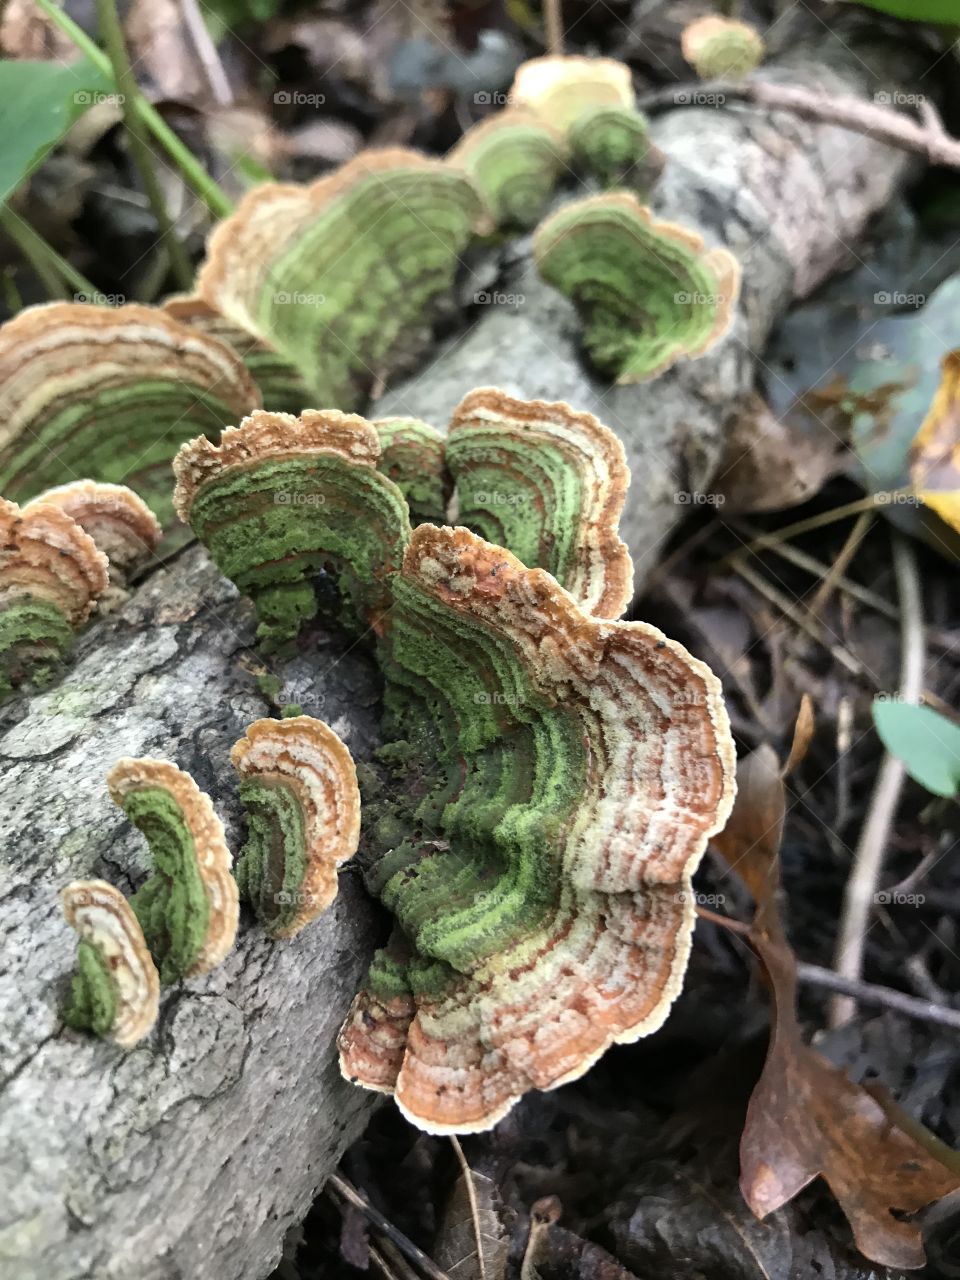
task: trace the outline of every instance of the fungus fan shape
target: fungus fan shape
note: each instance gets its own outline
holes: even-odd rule
[[[665,371],[682,357],[698,357],[717,343],[731,328],[741,275],[736,259],[724,248],[705,250],[702,238],[690,229],[658,220],[632,195],[621,192],[586,198],[565,206],[540,224],[534,239],[534,254],[541,276],[575,303],[584,325],[583,345],[598,369],[621,384],[645,381]]]
[[[72,644],[75,630],[85,622],[96,602],[108,588],[108,562],[89,535],[65,512],[52,503],[35,503],[22,512],[16,504],[0,498],[0,699],[28,680],[42,679]]]
[[[630,478],[623,448],[617,437],[591,414],[575,412],[568,404],[517,400],[494,388],[479,388],[468,394],[453,413],[446,446],[446,462],[456,482],[459,518],[462,523],[491,542],[511,550],[526,566],[547,568],[589,613],[612,618],[621,615],[632,595],[633,568],[628,549],[616,531]]]
[[[162,521],[170,517],[169,463],[179,445],[199,432],[217,434],[222,426],[259,407],[259,394],[237,354],[213,338],[181,324],[158,309],[133,304],[112,309],[77,303],[53,303],[27,308],[0,328],[0,398],[4,411],[0,426],[0,491],[19,502],[80,475],[110,482],[127,482],[144,497]]]
[[[765,57],[765,43],[755,28],[746,23],[716,15],[707,15],[689,24],[681,33],[681,48],[684,57],[701,79],[742,79],[755,69]]]
[[[447,156],[448,162],[467,171],[483,194],[498,226],[529,228],[535,225],[543,213],[565,164],[567,148],[563,135],[547,120],[524,108],[508,108],[471,127]]]
[[[377,380],[420,351],[437,301],[450,292],[461,254],[473,236],[490,229],[490,216],[480,194],[464,171],[406,148],[367,151],[308,187],[265,183],[249,192],[233,215],[215,229],[196,285],[199,296],[225,318],[263,339],[300,371],[315,403],[357,407]]]
[[[85,480],[79,480],[47,490],[25,506],[24,511],[27,516],[38,505],[46,504],[58,507],[74,520],[92,539],[96,546],[107,558],[111,579],[122,584],[134,568],[154,552],[162,537],[162,529],[155,515],[137,494],[125,486]]]
[[[164,312],[176,320],[210,335],[232,349],[241,359],[259,390],[263,406],[267,409],[279,412],[298,413],[309,404],[311,396],[304,379],[296,367],[265,340],[225,318],[199,296],[179,295],[169,298],[163,305]]]
[[[156,1022],[159,1004],[159,976],[136,915],[120,891],[103,880],[73,882],[62,890],[61,897],[65,920],[78,932],[77,966],[65,1015],[66,1024],[79,1030],[90,1030],[122,1047],[131,1047],[144,1037]]]
[[[343,1075],[371,1088],[392,1091],[405,1115],[430,1132],[481,1130],[495,1124],[529,1088],[551,1088],[584,1072],[612,1043],[633,1041],[661,1026],[682,983],[695,919],[690,879],[710,835],[722,828],[733,801],[735,757],[719,683],[708,668],[646,623],[602,622],[585,614],[551,576],[463,529],[422,526],[415,530],[398,579],[386,659],[388,722],[401,737],[392,754],[410,796],[406,837],[383,849],[374,882],[398,922],[392,946],[378,956],[340,1036]]]
[[[398,486],[408,505],[412,524],[428,521],[438,523],[443,521],[451,495],[452,482],[446,467],[444,437],[433,427],[417,419],[395,418],[375,420],[372,424],[377,433],[382,448],[377,468]]]
[[[210,798],[198,788],[192,777],[169,762],[146,757],[119,759],[106,777],[111,797],[146,838],[154,864],[154,872],[130,901],[164,984],[205,973],[221,962],[234,945],[238,921],[238,891],[231,872],[232,858],[225,840],[223,824],[214,811]]]
[[[237,882],[273,938],[290,938],[330,906],[338,891],[337,869],[356,852],[360,829],[360,800],[355,767],[348,749],[327,725],[306,715],[279,720],[262,719],[253,723],[231,751],[231,760],[241,779],[240,795],[247,812],[249,835],[237,863]]]
[[[649,122],[643,114],[636,110],[619,106],[597,106],[586,110],[569,129],[571,157],[575,165],[594,174],[604,187],[624,186],[644,194],[650,191],[665,167],[665,157],[649,138]]]
[[[256,602],[260,638],[269,645],[291,640],[320,607],[316,582],[327,587],[323,606],[348,628],[360,632],[379,625],[379,614],[390,606],[389,579],[399,568],[410,526],[406,503],[397,485],[376,470],[381,448],[375,429],[363,418],[334,411],[305,413],[299,418],[260,411],[224,433],[219,447],[202,437],[183,447],[174,462],[176,511],[206,545],[220,570]]]

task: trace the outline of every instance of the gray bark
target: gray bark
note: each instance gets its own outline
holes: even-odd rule
[[[376,406],[377,416],[415,415],[443,429],[462,396],[476,385],[494,385],[522,397],[569,401],[575,408],[593,412],[623,439],[633,479],[620,529],[633,554],[638,589],[656,564],[664,541],[693,503],[709,501],[724,442],[725,428],[740,398],[753,388],[770,329],[794,299],[806,295],[835,270],[852,265],[866,226],[903,180],[912,158],[869,137],[792,116],[733,104],[707,107],[679,106],[654,119],[652,136],[668,160],[651,202],[656,215],[698,229],[709,246],[727,246],[742,263],[743,283],[735,325],[726,339],[700,359],[683,361],[659,377],[640,386],[614,387],[593,375],[584,364],[578,346],[579,324],[572,304],[540,280],[525,245],[505,265],[500,281],[479,288],[489,298],[508,300],[485,304],[476,324],[416,376],[387,392]],[[872,45],[857,37],[875,17],[852,24],[848,42],[825,38],[825,27],[811,19],[798,25],[789,42],[809,52],[773,62],[757,74],[834,93],[870,96],[880,87],[890,91],[921,68],[901,39],[878,38]]]
[[[151,754],[171,759],[194,775],[225,821],[231,850],[238,851],[244,831],[228,749],[254,718],[275,713],[255,685],[252,612],[195,547],[153,576],[119,614],[94,624],[78,646],[76,660],[58,687],[16,705],[0,735],[0,1027],[0,1277],[4,1280],[194,1280],[259,1280],[276,1265],[286,1228],[300,1220],[346,1145],[360,1133],[375,1096],[341,1080],[332,1043],[377,939],[378,921],[355,870],[344,869],[335,905],[294,940],[274,944],[251,919],[243,919],[237,947],[217,971],[163,992],[158,1027],[138,1047],[127,1052],[63,1027],[59,1013],[77,942],[59,913],[58,890],[73,878],[103,877],[129,892],[146,878],[149,856],[144,842],[108,797],[103,775],[118,756]],[[368,754],[377,734],[376,680],[364,656],[333,644],[308,661],[303,657],[270,667],[285,680],[284,697],[330,723],[359,759]]]

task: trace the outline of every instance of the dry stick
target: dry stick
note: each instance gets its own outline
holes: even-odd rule
[[[230,106],[233,101],[233,93],[215,45],[204,22],[196,0],[180,0],[180,8],[183,21],[203,70],[213,97],[219,106]]]
[[[152,156],[143,124],[134,106],[139,90],[129,58],[123,33],[116,10],[115,0],[95,0],[100,31],[113,69],[114,78],[121,96],[125,128],[128,134],[135,164],[153,212],[160,236],[169,252],[174,273],[180,288],[190,289],[193,279],[193,270],[187,254],[175,233],[153,165]]]
[[[779,544],[787,540],[832,524],[851,515],[856,515],[884,504],[880,499],[888,500],[893,494],[907,491],[899,490],[881,495],[870,495],[792,524],[770,533],[761,533],[746,545],[738,548],[720,561],[721,565],[727,564],[735,558],[762,548],[776,550]]]
[[[544,0],[544,6],[547,52],[553,56],[562,56],[564,49],[561,0]]]
[[[331,1174],[328,1183],[343,1199],[361,1211],[381,1234],[398,1248],[402,1254],[417,1264],[430,1280],[450,1280],[449,1276],[441,1269],[415,1244],[396,1227],[345,1179],[337,1174]]]
[[[471,1212],[477,1255],[480,1280],[486,1280],[486,1269],[478,1204],[472,1170],[467,1161],[457,1136],[452,1133],[449,1137],[461,1167]]]
[[[960,1011],[912,996],[898,990],[860,980],[846,978],[828,968],[803,962],[797,962],[797,975],[800,981],[839,993],[857,1002],[876,1005],[891,1009],[913,1019],[960,1030]]]
[[[843,546],[814,595],[808,606],[813,615],[820,615],[834,589],[856,553],[872,525],[874,518],[872,512],[864,512],[859,515],[850,530]]]
[[[640,108],[649,111],[664,107],[682,106],[689,102],[697,103],[699,93],[715,95],[722,102],[726,100],[744,101],[773,110],[785,110],[806,119],[828,124],[873,137],[895,148],[925,156],[930,164],[960,168],[960,142],[946,132],[934,107],[929,102],[921,105],[922,123],[901,112],[849,95],[825,95],[820,91],[755,78],[742,82],[719,80],[702,82],[697,85],[697,93],[680,93],[677,87],[657,91],[643,97],[638,104]]]
[[[846,886],[835,958],[835,968],[842,977],[856,981],[861,977],[866,932],[882,868],[884,854],[905,776],[904,765],[887,751],[884,757],[854,857],[853,867]],[[907,703],[916,704],[921,694],[925,656],[925,642],[922,613],[922,598],[915,554],[911,545],[900,533],[892,532],[894,567],[898,588],[901,617],[901,668],[899,696]],[[854,1016],[854,1002],[848,997],[837,997],[831,1003],[829,1016],[830,1026],[837,1026]]]

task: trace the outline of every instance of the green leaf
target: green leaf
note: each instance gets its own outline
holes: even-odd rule
[[[936,795],[954,797],[960,790],[960,727],[928,706],[878,699],[872,703],[873,718],[879,735],[888,751],[902,762],[911,777]]]
[[[950,24],[960,23],[960,0],[860,0],[861,3],[872,9],[897,17],[922,22],[930,22]]]
[[[114,87],[111,78],[84,59],[68,66],[42,61],[0,60],[0,136],[4,139],[0,155],[0,202],[4,202],[30,174],[64,135],[72,123],[103,95],[111,93]]]

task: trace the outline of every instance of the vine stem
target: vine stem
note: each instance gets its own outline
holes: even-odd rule
[[[116,7],[116,0],[95,0],[100,32],[106,46],[115,82],[120,92],[124,121],[129,138],[133,158],[156,221],[160,238],[169,252],[171,266],[179,288],[187,291],[191,288],[194,273],[187,253],[177,235],[158,180],[144,126],[135,108],[139,92]]]
[[[51,298],[66,298],[70,296],[68,285],[76,292],[86,294],[91,302],[99,295],[96,287],[68,262],[24,220],[5,204],[0,204],[0,227],[21,252],[37,274]]]
[[[132,109],[177,166],[187,182],[204,203],[215,218],[225,217],[232,212],[233,206],[226,194],[206,171],[190,150],[137,88],[132,101]],[[113,74],[110,60],[92,39],[52,0],[36,0],[37,6],[102,73]]]

